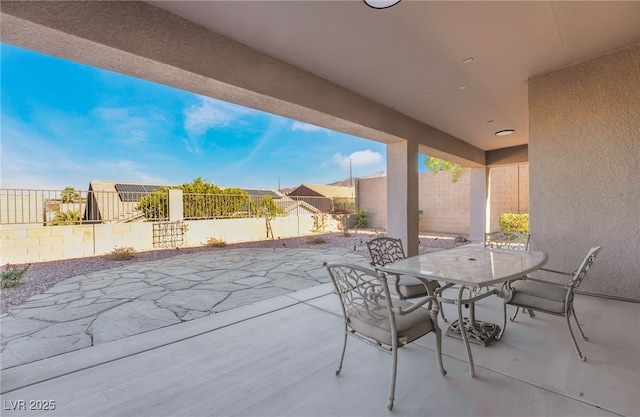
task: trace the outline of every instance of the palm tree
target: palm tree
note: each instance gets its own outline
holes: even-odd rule
[[[61,195],[62,203],[70,203],[79,198],[78,192],[72,187],[67,187],[62,191]]]

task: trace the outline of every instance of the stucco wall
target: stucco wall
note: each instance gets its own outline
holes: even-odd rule
[[[636,300],[640,299],[640,44],[632,47],[531,79],[529,83],[530,134],[529,145],[530,192],[532,248],[547,251],[551,255],[547,266],[554,269],[574,270],[591,246],[602,245],[603,249],[580,289],[587,292]]]

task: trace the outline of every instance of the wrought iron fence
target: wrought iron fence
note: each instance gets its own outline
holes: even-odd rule
[[[144,218],[144,214],[138,207],[139,199],[151,193],[106,191],[59,190],[0,189],[0,224],[32,224],[57,225],[128,222]],[[168,219],[168,211],[161,208],[154,219],[161,220]]]
[[[167,190],[159,190],[151,192],[54,190],[0,189],[0,224],[37,224],[52,225],[131,222],[131,221],[169,221],[169,196]],[[281,195],[276,197],[254,196],[246,194],[205,194],[183,193],[183,210],[184,220],[214,219],[253,217],[261,217],[267,214],[271,217],[292,215],[343,214],[355,213],[355,199],[298,196],[294,197]]]

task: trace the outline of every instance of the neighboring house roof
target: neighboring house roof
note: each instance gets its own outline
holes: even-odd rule
[[[355,198],[355,193],[354,188],[350,187],[326,185],[306,184],[302,184],[287,195],[293,196],[314,196],[332,198]]]
[[[317,214],[321,211],[312,205],[302,200],[294,200],[290,198],[285,196],[281,200],[278,204],[283,210],[285,215],[293,215],[300,214],[301,211],[311,214]]]

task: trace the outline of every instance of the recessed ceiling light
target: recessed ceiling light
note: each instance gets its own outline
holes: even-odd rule
[[[506,130],[501,130],[496,132],[495,135],[498,136],[504,136],[512,134],[515,132],[513,129],[504,129]]]
[[[391,7],[399,3],[402,0],[364,0],[365,4],[366,4],[370,7],[376,9],[383,9]]]
[[[468,57],[470,58],[467,58],[461,61],[464,64],[470,63],[474,61],[474,58],[472,57]]]
[[[462,90],[466,89],[466,86],[460,86],[459,89]]]

